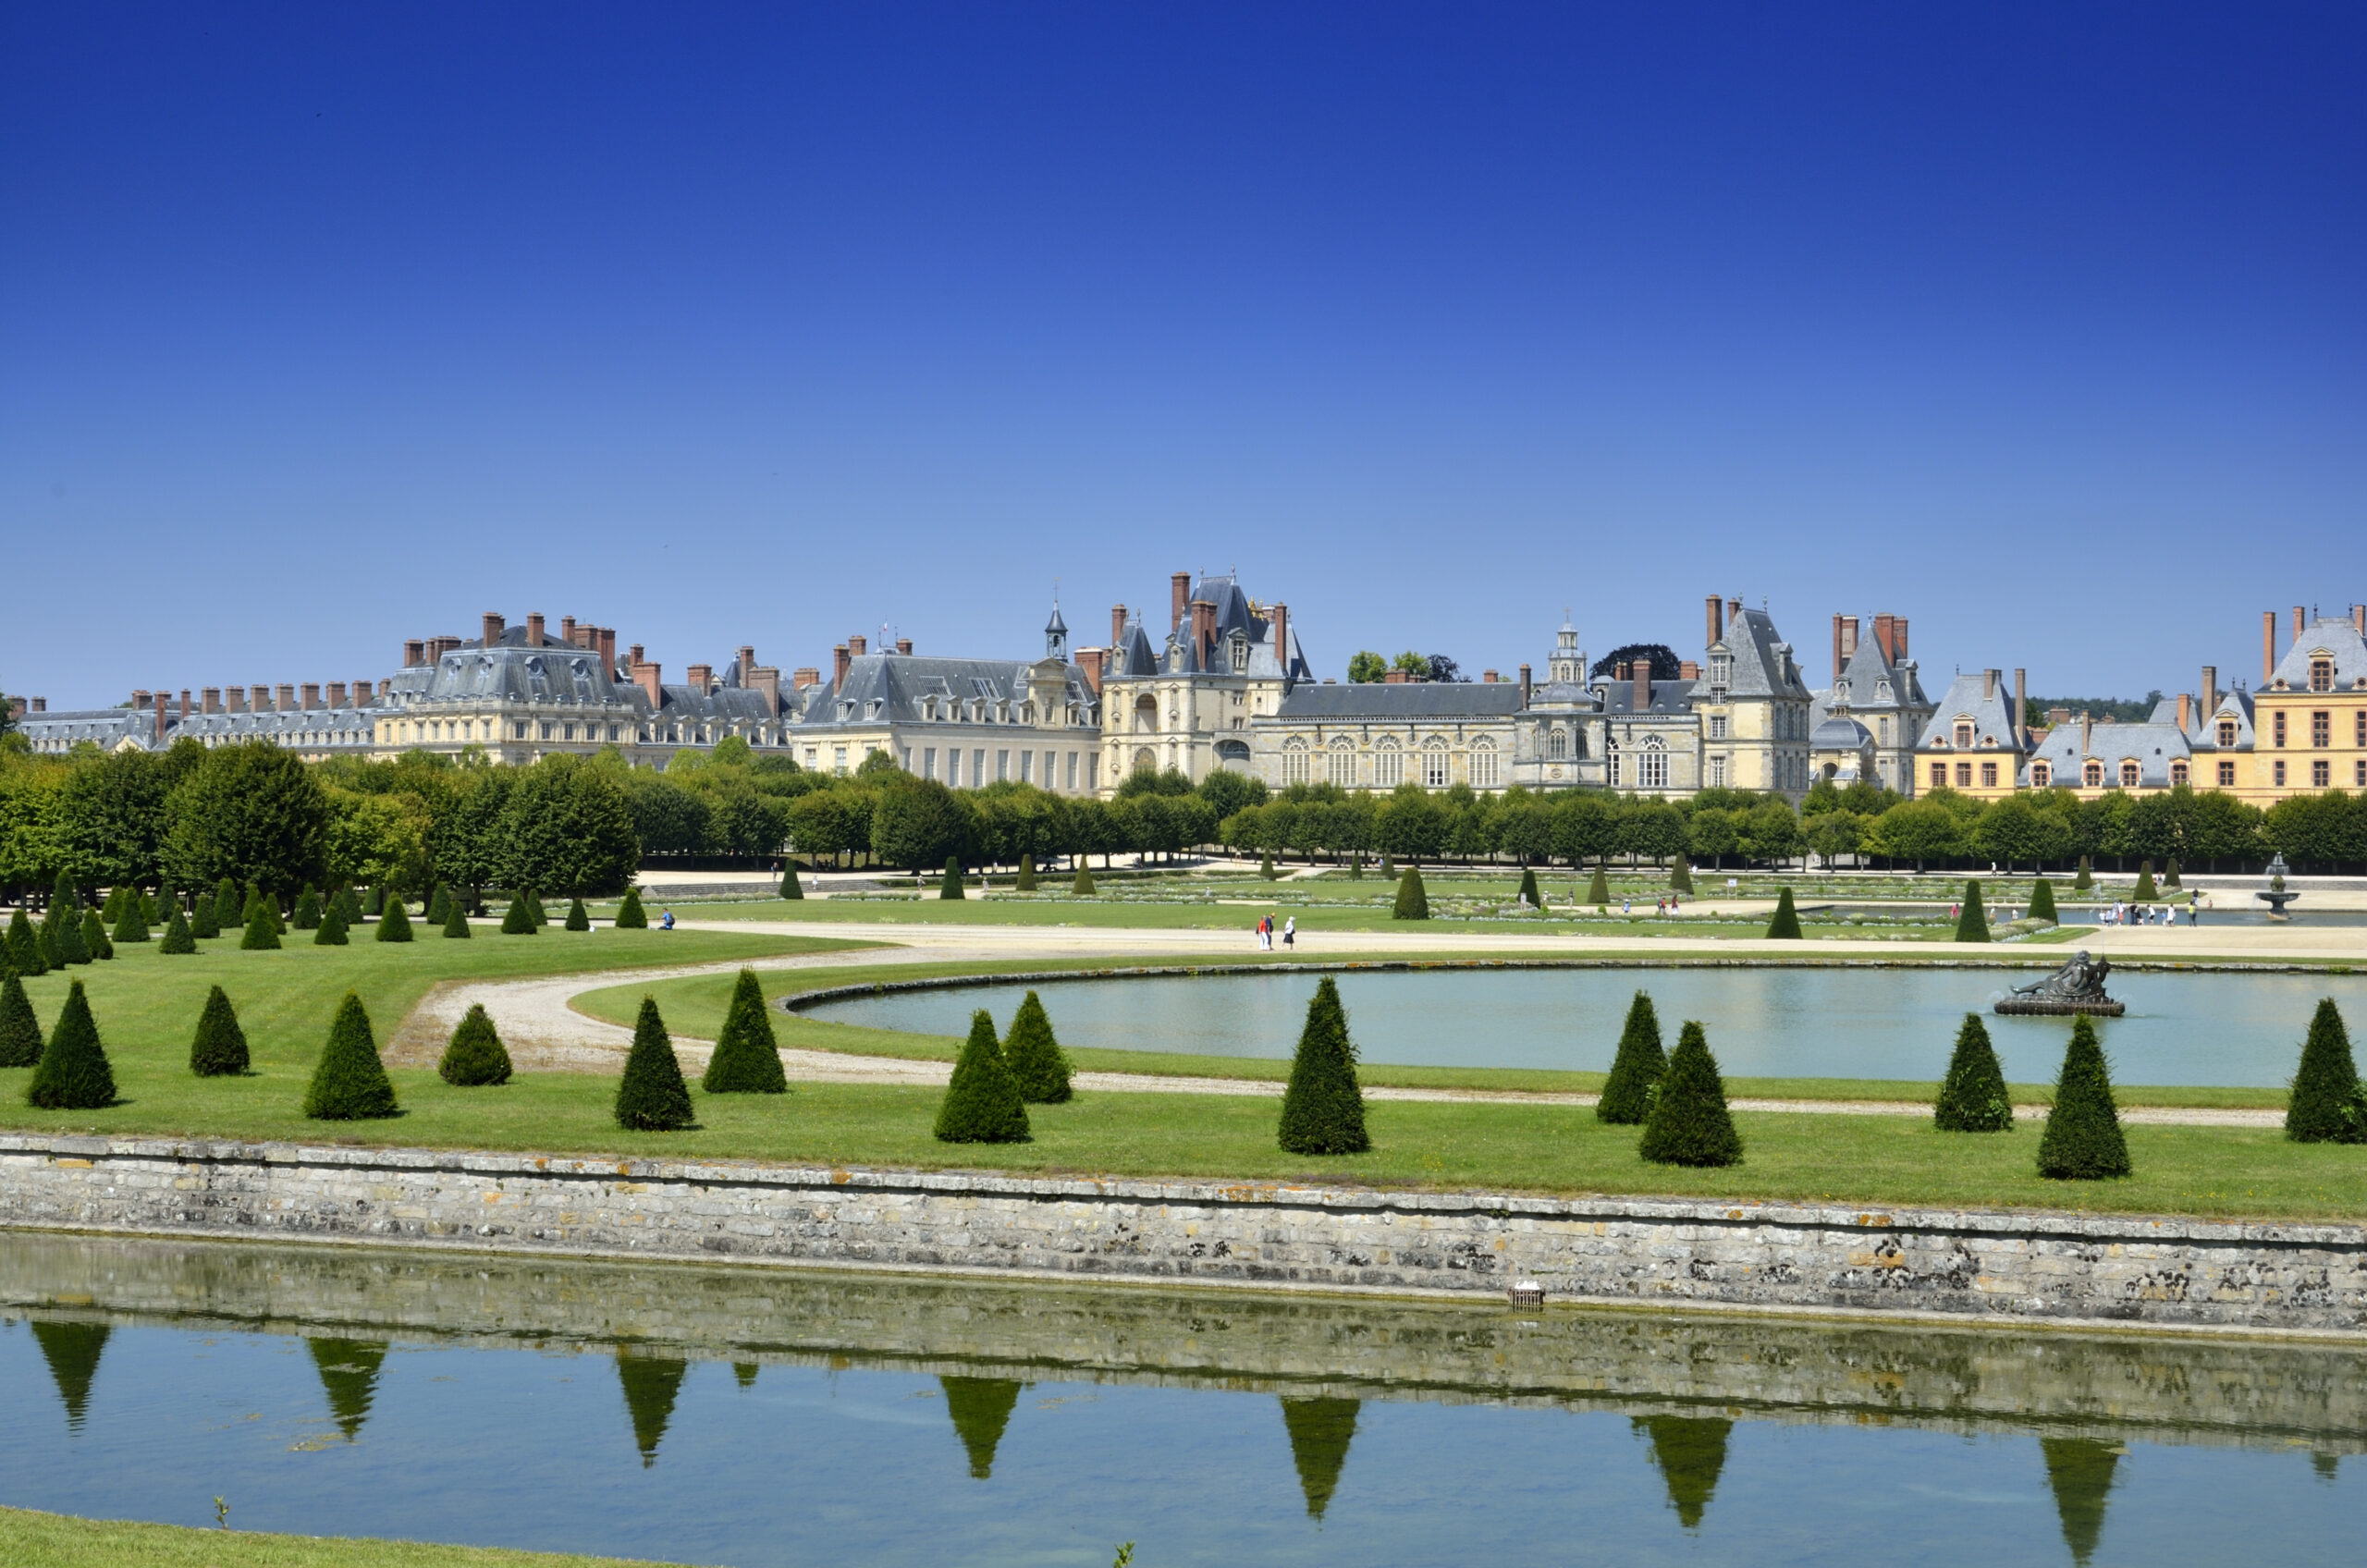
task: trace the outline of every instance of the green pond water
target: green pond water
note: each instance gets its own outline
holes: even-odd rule
[[[91,1515],[209,1525],[217,1494],[244,1528],[419,1538],[735,1564],[1104,1564],[1130,1538],[1139,1564],[1779,1563],[2356,1563],[2367,1472],[2367,1362],[2353,1346],[1797,1323],[1741,1317],[1353,1301],[0,1233],[0,1502]]]
[[[1362,1060],[1396,1064],[1607,1070],[1635,991],[1650,991],[1669,1046],[1681,1021],[1700,1020],[1723,1070],[1735,1076],[1939,1080],[1966,1011],[1981,1012],[2012,1082],[2051,1082],[2060,1063],[2071,1020],[1994,1016],[1990,1004],[2038,973],[2003,970],[1770,968],[1441,970],[1336,975]],[[2290,1081],[2316,1000],[2335,996],[2356,1029],[2367,1022],[2367,975],[2119,973],[2108,984],[2128,1014],[2097,1021],[2116,1082],[2123,1084],[2280,1086]],[[1276,973],[1063,982],[1037,986],[1063,1045],[1228,1056],[1287,1058],[1294,1048],[1318,977],[1308,973]],[[1023,993],[1017,986],[984,985],[860,997],[816,1006],[807,1015],[829,1022],[943,1035],[965,1035],[972,1010],[986,1007],[1005,1028]]]

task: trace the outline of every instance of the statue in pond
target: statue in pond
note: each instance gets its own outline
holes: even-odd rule
[[[2110,971],[2109,962],[2080,949],[2054,974],[2036,982],[2018,986],[1994,1004],[1994,1011],[2000,1014],[2064,1015],[2082,1013],[2118,1017],[2125,1011],[2125,1004],[2105,995],[2104,982]]]

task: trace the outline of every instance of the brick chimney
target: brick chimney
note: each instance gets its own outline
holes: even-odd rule
[[[767,712],[777,717],[781,711],[780,684],[780,671],[777,667],[751,666],[747,673],[746,683],[763,694],[766,700]]]
[[[2014,671],[2014,711],[2012,726],[2015,738],[2026,750],[2029,743],[2027,680],[2026,668],[2018,668]],[[2182,717],[2181,729],[2185,725]]]
[[[2301,640],[2307,628],[2307,624],[2304,606],[2298,605],[2292,607],[2292,635],[2296,643]]]
[[[1895,658],[1903,663],[1908,656],[1908,619],[1904,617],[1895,617],[1894,621],[1893,638],[1896,652]]]
[[[2367,637],[2367,604],[2354,604],[2351,607],[2351,619],[2355,631],[2363,637]]]
[[[190,689],[182,689],[179,693],[178,704],[178,716],[182,719],[189,717],[192,710],[191,692]]]
[[[1651,704],[1651,662],[1648,657],[1633,661],[1632,670],[1633,681],[1633,703],[1635,710],[1640,713],[1649,711]]]
[[[528,646],[540,648],[545,639],[545,616],[539,612],[533,612],[527,618]]]
[[[1744,611],[1744,602],[1741,596],[1734,595],[1729,598],[1728,604],[1727,619],[1730,626],[1740,623]]]
[[[913,640],[908,637],[899,637],[895,643],[896,653],[901,656],[908,656],[912,655],[914,646]]]
[[[417,667],[424,662],[424,641],[414,639],[404,642],[402,663],[405,668]]]
[[[169,699],[166,692],[159,691],[153,694],[153,739],[159,745],[164,741],[167,730],[169,716],[168,706]]]
[[[1127,612],[1125,605],[1121,604],[1111,606],[1111,632],[1110,646],[1113,651],[1122,645]]]
[[[445,635],[427,640],[427,661],[432,664],[440,662],[443,656],[459,649],[463,641],[456,635]]]
[[[373,687],[370,680],[364,679],[353,683],[353,703],[356,707],[371,705],[373,699]]]
[[[693,664],[687,668],[687,683],[693,690],[703,695],[713,690],[714,678],[712,667],[705,664]]]
[[[614,628],[598,628],[596,639],[598,655],[605,669],[615,669],[617,661],[616,634]]]
[[[1836,612],[1832,619],[1832,667],[1834,682],[1836,688],[1845,668],[1846,659],[1843,650],[1843,616]]]
[[[843,689],[851,665],[851,649],[849,643],[843,643],[833,647],[833,692]]]
[[[2177,700],[2177,726],[2182,733],[2189,732],[2193,722],[2193,698],[2188,693],[2179,693]]]
[[[736,659],[739,682],[744,687],[753,686],[755,665],[754,646],[742,644],[738,648]]]
[[[29,710],[28,700],[22,697],[8,697],[8,701],[11,718],[21,719]]]
[[[640,687],[653,711],[663,705],[662,666],[658,663],[637,659],[632,663],[632,679]]]
[[[576,622],[572,616],[566,616],[561,619],[560,641],[569,645],[577,645]]]
[[[296,711],[296,698],[295,688],[292,683],[283,683],[276,686],[275,710],[284,712]]]
[[[31,711],[34,713],[46,713],[46,698],[42,696],[35,696],[31,699]]]
[[[348,704],[348,688],[345,682],[332,681],[327,684],[326,692],[327,705],[332,709],[345,707]]]
[[[1533,682],[1531,667],[1526,663],[1519,667],[1519,682],[1521,692],[1521,703],[1524,709],[1530,705]]]
[[[1723,633],[1723,605],[1720,595],[1708,595],[1705,602],[1705,620],[1706,646],[1715,644],[1722,640]]]
[[[1289,614],[1287,605],[1279,602],[1270,606],[1269,617],[1272,629],[1273,647],[1277,663],[1286,679],[1291,674],[1291,661],[1289,637]]]
[[[2200,700],[2201,706],[2201,716],[2206,721],[2216,713],[2219,694],[2216,680],[2217,672],[2215,666],[2201,666]]]
[[[1407,683],[1410,678],[1404,670],[1391,668],[1384,673],[1383,681],[1387,684],[1397,684]]]
[[[505,619],[500,613],[484,612],[482,619],[482,640],[484,646],[491,647],[498,644],[506,630]]]
[[[2276,658],[2275,649],[2276,638],[2276,618],[2274,610],[2263,613],[2262,674],[2261,679],[2263,688],[2266,687],[2273,678]]]
[[[321,687],[319,683],[305,683],[301,688],[301,708],[307,711],[314,710],[321,706]]]
[[[391,694],[391,680],[387,678],[379,678],[376,686],[376,701],[383,705]]]
[[[644,647],[639,643],[629,646],[625,662],[629,668],[637,667],[644,661]]]
[[[148,707],[151,695],[149,689],[134,689],[131,697],[131,707],[138,710],[144,710]]]
[[[1680,678],[1686,680],[1697,680],[1700,679],[1700,668],[1696,661],[1685,660],[1680,662]]]
[[[1083,674],[1086,685],[1097,699],[1101,695],[1105,650],[1098,648],[1079,648],[1073,656]]]
[[[1992,699],[1995,697],[2001,671],[1994,668],[1983,669],[1983,701]]]
[[[1208,668],[1213,650],[1217,607],[1213,602],[1204,599],[1196,599],[1189,603],[1188,607],[1192,627],[1192,638],[1196,657],[1203,670]]]
[[[221,701],[221,692],[219,688],[202,688],[200,692],[201,711],[205,714],[215,714],[222,711]]]
[[[1494,684],[1499,683],[1499,671],[1490,668],[1482,671],[1481,681],[1485,684]]]
[[[792,687],[800,692],[819,684],[820,677],[818,668],[812,667],[800,667],[791,673]]]
[[[847,643],[852,657],[858,658],[865,656],[867,653],[867,637],[864,635],[851,635]]]
[[[1891,614],[1878,613],[1873,618],[1871,634],[1876,646],[1886,663],[1896,663],[1896,656],[1893,650],[1894,643],[1893,636],[1895,618]]]
[[[1189,572],[1177,572],[1171,575],[1171,631],[1179,631],[1183,624],[1189,598],[1190,576]]]
[[[230,714],[246,712],[245,688],[233,686],[227,689],[224,712]]]
[[[258,684],[250,688],[250,710],[257,713],[271,711],[271,694],[269,686]]]

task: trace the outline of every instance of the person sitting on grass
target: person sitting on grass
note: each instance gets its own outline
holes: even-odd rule
[[[669,910],[661,912],[660,930],[670,932],[674,927],[675,920]]]

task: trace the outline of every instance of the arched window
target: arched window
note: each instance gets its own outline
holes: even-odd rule
[[[1147,770],[1155,772],[1157,768],[1157,757],[1153,748],[1144,747],[1137,749],[1134,754],[1133,763],[1134,770],[1138,772]],[[980,752],[977,755],[984,757],[984,752]]]
[[[1384,736],[1377,743],[1374,759],[1375,783],[1378,788],[1393,789],[1404,781],[1404,759],[1400,743],[1394,736]]]
[[[1428,789],[1445,789],[1450,781],[1450,753],[1444,738],[1433,736],[1424,743],[1422,757],[1422,783]]]
[[[1158,727],[1157,703],[1154,694],[1146,692],[1139,695],[1135,700],[1134,713],[1134,730],[1137,733],[1156,733]]]
[[[1557,727],[1551,730],[1548,741],[1548,757],[1553,760],[1563,760],[1568,756],[1569,740],[1567,730]]]
[[[2119,782],[2123,788],[2136,788],[2140,780],[2140,765],[2134,758],[2122,761],[2119,769]]]
[[[1493,741],[1483,736],[1474,742],[1469,760],[1470,782],[1475,789],[1487,790],[1500,787],[1499,755]]]
[[[1665,789],[1668,785],[1668,761],[1663,741],[1657,735],[1649,737],[1643,741],[1637,767],[1637,787],[1643,789]]]
[[[1342,734],[1330,741],[1327,772],[1327,782],[1343,788],[1353,788],[1355,780],[1355,760],[1353,739]]]
[[[1294,736],[1284,741],[1282,751],[1282,781],[1285,786],[1308,783],[1308,760],[1306,743],[1303,739]]]

